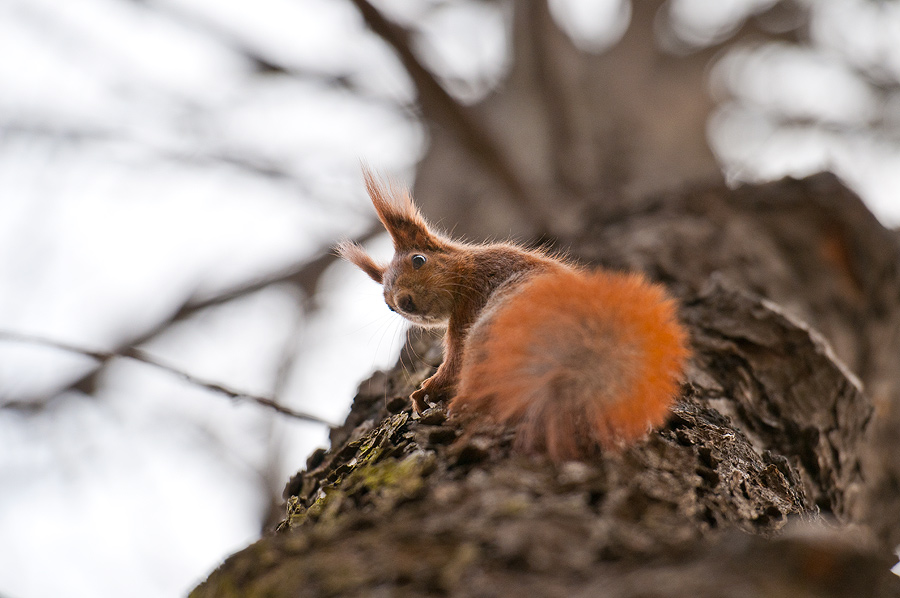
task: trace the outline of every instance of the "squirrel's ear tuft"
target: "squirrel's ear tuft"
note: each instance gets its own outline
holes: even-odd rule
[[[368,253],[357,243],[350,241],[343,241],[336,246],[335,251],[338,256],[352,263],[358,267],[377,283],[381,284],[383,281],[384,267],[376,263]]]
[[[379,217],[393,241],[396,250],[414,249],[429,250],[440,250],[443,244],[440,238],[430,231],[426,222],[417,209],[407,189],[398,187],[392,183],[384,184],[367,167],[363,166],[363,175],[367,191]]]

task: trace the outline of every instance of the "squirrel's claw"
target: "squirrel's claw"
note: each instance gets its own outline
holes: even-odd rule
[[[429,406],[426,400],[428,393],[424,387],[416,390],[410,396],[414,411],[418,414],[422,414]]]
[[[436,375],[430,378],[425,380],[420,388],[413,392],[410,396],[415,412],[420,414],[430,407],[429,400],[433,403],[437,402],[450,396],[454,393],[455,385],[445,383],[441,377],[435,382]]]

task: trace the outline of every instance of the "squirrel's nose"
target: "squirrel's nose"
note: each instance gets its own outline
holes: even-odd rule
[[[408,294],[404,294],[399,297],[397,303],[398,307],[403,311],[407,313],[416,313],[416,307],[414,302],[412,296]]]

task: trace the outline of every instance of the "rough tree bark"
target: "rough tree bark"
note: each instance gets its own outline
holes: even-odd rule
[[[704,596],[900,596],[900,581],[889,572],[898,525],[896,417],[900,384],[897,341],[900,328],[900,280],[897,241],[834,176],[824,175],[732,190],[719,186],[660,196],[612,214],[598,214],[578,236],[560,241],[582,260],[607,267],[638,269],[665,283],[681,298],[695,353],[680,400],[667,426],[624,452],[561,465],[511,452],[508,429],[462,429],[440,409],[413,418],[406,397],[440,358],[433,338],[416,338],[395,369],[364,382],[345,424],[332,432],[332,449],[316,453],[287,487],[288,513],[278,531],[228,559],[192,596],[496,596],[537,595],[651,597]]]
[[[832,174],[731,189],[718,182],[667,193],[695,176],[715,180],[716,166],[702,133],[711,105],[701,86],[712,48],[680,60],[652,49],[652,31],[661,0],[637,1],[630,31],[613,51],[600,56],[581,55],[553,25],[543,0],[516,1],[512,71],[504,87],[474,107],[452,100],[409,47],[410,33],[387,20],[365,0],[353,0],[370,27],[396,50],[417,88],[432,142],[417,179],[416,193],[430,218],[456,225],[466,213],[477,226],[460,227],[475,236],[513,229],[555,244],[586,264],[645,272],[678,295],[695,352],[680,399],[667,426],[622,453],[559,465],[512,452],[509,429],[464,429],[439,408],[413,418],[407,397],[441,359],[437,339],[413,336],[398,366],[363,383],[345,424],[331,433],[331,449],[317,452],[286,487],[287,513],[277,532],[229,558],[192,596],[604,596],[609,597],[900,596],[900,581],[889,572],[900,536],[900,269],[898,236],[881,225]],[[746,24],[738,35],[756,33]]]

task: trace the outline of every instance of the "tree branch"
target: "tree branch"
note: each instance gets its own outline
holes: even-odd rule
[[[376,94],[357,85],[352,73],[327,73],[300,67],[290,64],[266,52],[260,50],[242,39],[240,34],[220,24],[213,22],[194,11],[183,8],[180,4],[167,2],[152,2],[153,10],[166,14],[174,20],[214,39],[251,63],[258,73],[274,75],[282,75],[301,80],[312,80],[331,88],[343,90],[365,99],[392,109],[397,109],[410,114],[414,111],[414,107]],[[132,0],[139,4],[146,4],[145,0]]]
[[[225,151],[214,147],[195,147],[188,151],[158,146],[147,146],[144,141],[135,138],[124,131],[100,128],[86,128],[75,125],[49,125],[33,122],[24,122],[9,117],[0,119],[0,128],[9,136],[39,137],[54,140],[63,140],[70,143],[97,144],[120,142],[136,144],[153,152],[153,158],[179,165],[189,164],[207,167],[216,167],[225,166],[252,177],[260,177],[289,185],[295,192],[304,194],[309,202],[324,207],[329,203],[323,198],[315,195],[313,191],[298,174],[293,173],[288,167],[250,152]]]
[[[410,31],[389,20],[367,0],[352,0],[371,30],[393,48],[410,76],[417,91],[419,102],[425,115],[437,125],[451,131],[459,143],[474,155],[480,163],[487,167],[488,172],[506,189],[517,209],[531,215],[540,213],[542,222],[548,222],[546,205],[537,199],[517,173],[508,156],[472,111],[463,106],[448,93],[430,70],[424,66],[410,47]]]
[[[278,272],[242,283],[205,298],[188,297],[181,306],[165,319],[158,322],[137,335],[121,341],[111,353],[117,355],[126,355],[134,347],[148,342],[161,335],[174,324],[185,320],[202,310],[232,301],[269,287],[281,284],[289,284],[299,288],[308,298],[315,295],[321,275],[325,270],[337,257],[329,251],[310,261],[294,265]],[[54,396],[68,390],[77,390],[91,395],[96,384],[96,380],[105,365],[106,360],[99,360],[98,365],[55,393]],[[355,240],[358,242],[366,242],[384,229],[374,225]]]
[[[4,330],[0,330],[0,338],[7,340],[41,345],[84,356],[95,360],[104,365],[115,358],[127,358],[156,368],[179,377],[191,384],[230,398],[236,400],[245,400],[287,416],[297,419],[326,425],[330,428],[338,427],[335,423],[311,414],[292,409],[270,398],[232,389],[220,383],[205,380],[163,362],[143,351],[135,348],[128,348],[120,352],[94,350],[73,344],[33,335]],[[11,401],[0,405],[4,409],[28,409],[27,402]]]

